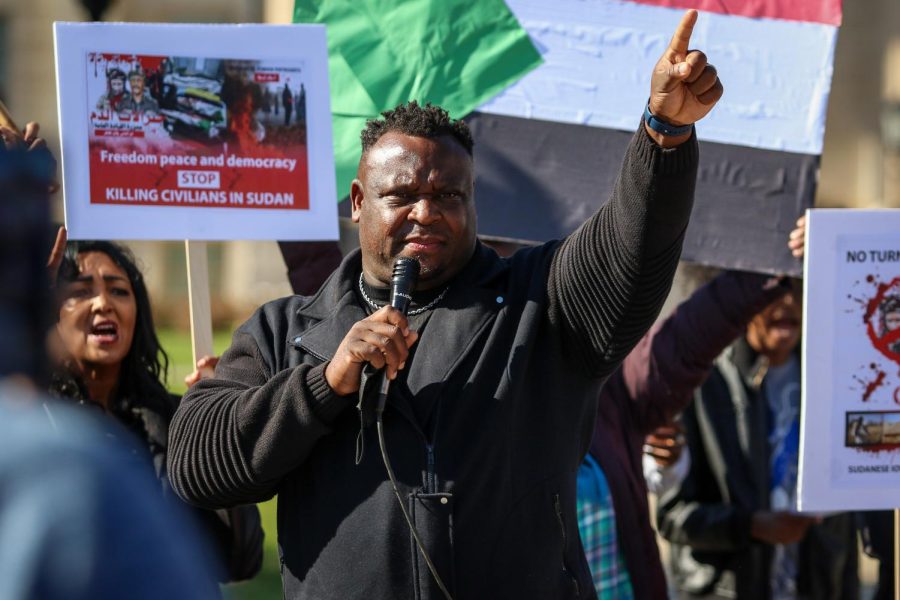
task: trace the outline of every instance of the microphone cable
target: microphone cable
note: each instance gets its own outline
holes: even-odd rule
[[[383,425],[383,414],[387,401],[389,382],[385,371],[383,372],[376,408],[376,428],[380,452],[390,481],[393,492],[397,499],[402,513],[412,535],[416,545],[437,585],[447,600],[453,600],[452,596],[441,578],[422,541],[403,500],[386,448]],[[405,315],[407,314],[413,288],[419,275],[420,265],[416,258],[399,257],[394,265],[392,276],[391,305]]]
[[[418,532],[407,510],[399,490],[397,482],[386,450],[384,437],[382,415],[379,411],[376,421],[377,436],[382,457],[392,488],[400,506],[403,515],[412,534],[417,547],[437,585],[447,600],[453,600],[451,595],[445,585],[421,540]]]

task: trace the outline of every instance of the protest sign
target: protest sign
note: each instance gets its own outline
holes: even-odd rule
[[[900,210],[813,210],[808,213],[805,261],[803,368],[798,508],[804,511],[816,511],[900,508],[900,375]]]
[[[222,240],[237,239],[324,240],[338,237],[324,26],[309,25],[196,25],[55,23],[55,33],[66,218],[70,238]]]

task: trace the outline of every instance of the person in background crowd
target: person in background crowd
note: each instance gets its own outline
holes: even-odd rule
[[[599,598],[652,599],[667,597],[667,584],[650,518],[642,456],[645,446],[652,457],[670,467],[679,464],[685,471],[690,462],[678,462],[680,427],[673,418],[689,404],[695,390],[711,371],[715,358],[738,337],[755,314],[785,293],[784,280],[751,273],[725,272],[695,292],[666,319],[654,326],[641,340],[600,392],[597,418],[590,450],[582,463],[578,476],[578,507],[579,529]],[[677,474],[670,469],[658,469],[657,492],[676,485],[686,473]]]
[[[894,550],[894,522],[895,516],[893,510],[883,511],[862,511],[857,513],[857,522],[860,529],[863,550],[871,557],[879,561],[877,586],[871,600],[894,600],[895,555]]]
[[[293,95],[287,83],[285,83],[281,96],[282,96],[282,102],[284,110],[284,125],[286,126],[290,124],[290,120],[293,107]]]
[[[306,93],[304,84],[301,82],[300,87],[295,99],[295,106],[296,112],[295,121],[305,125],[306,117]]]
[[[142,276],[129,252],[123,247],[107,241],[79,241],[68,243],[58,269],[57,290],[59,298],[58,343],[55,349],[57,367],[51,381],[51,395],[103,411],[143,442],[146,460],[160,482],[165,497],[178,501],[171,491],[166,470],[166,456],[168,449],[168,425],[180,399],[167,393],[164,384],[168,359],[159,344],[153,324],[148,294]],[[238,581],[253,577],[261,566],[263,537],[258,510],[253,506],[242,506],[225,511],[192,510],[218,548],[221,581]]]
[[[753,317],[744,334],[719,357],[709,378],[696,393],[695,401],[682,415],[692,462],[687,478],[659,505],[658,522],[662,535],[672,543],[671,568],[681,598],[782,599],[786,598],[851,599],[858,597],[856,529],[852,513],[823,518],[794,513],[799,442],[800,361],[797,350],[801,333],[800,284],[795,281],[792,288]],[[792,238],[793,247],[803,241],[799,235]]]
[[[0,487],[0,598],[7,600],[101,600],[127,597],[138,600],[163,598],[201,600],[217,598],[218,590],[210,576],[209,554],[192,523],[159,496],[154,478],[145,469],[137,468],[126,447],[109,438],[84,412],[57,405],[37,392],[45,376],[44,336],[49,323],[50,297],[46,267],[49,215],[48,191],[54,184],[55,162],[38,137],[36,124],[29,124],[23,134],[0,127],[0,331]]]
[[[861,536],[863,550],[871,557],[879,561],[878,580],[873,600],[894,600],[895,555],[894,540],[895,515],[892,511],[861,511],[856,514]],[[879,305],[879,326],[878,335],[882,338],[889,335],[898,335],[894,333],[900,328],[900,295],[887,295]],[[853,430],[853,443],[863,444],[872,443],[871,432],[865,425],[864,419],[861,415]],[[888,342],[887,346],[890,351],[900,354],[900,337],[894,342]]]
[[[327,241],[295,242],[281,241],[278,244],[287,268],[287,277],[293,292],[298,295],[309,296],[313,295],[341,262],[342,256],[338,243]]]
[[[261,103],[261,109],[266,116],[268,117],[272,110],[273,95],[270,91],[268,87],[262,88]]]

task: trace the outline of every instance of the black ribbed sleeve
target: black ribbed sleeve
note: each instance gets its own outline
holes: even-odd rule
[[[642,126],[632,140],[610,200],[561,245],[552,261],[548,283],[551,322],[562,333],[565,350],[593,376],[605,377],[615,369],[654,321],[670,289],[692,205],[698,160],[698,145],[695,137],[673,149],[662,149],[649,138]]]
[[[271,373],[264,366],[270,363],[262,356],[256,339],[245,330],[267,330],[262,311],[235,333],[231,347],[225,352],[216,368],[216,379],[203,380],[193,386],[185,396],[170,426],[168,464],[170,481],[177,494],[192,504],[208,508],[217,508],[262,501],[274,495],[282,477],[303,462],[317,441],[331,431],[330,420],[352,403],[354,399],[335,396],[323,375],[327,363],[312,367],[304,365]]]

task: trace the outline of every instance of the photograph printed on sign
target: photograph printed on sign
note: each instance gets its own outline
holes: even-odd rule
[[[865,446],[870,450],[879,448],[884,449],[892,449],[900,445],[900,411],[872,411],[868,412],[846,412],[846,440],[845,445],[849,447],[856,447]]]
[[[88,132],[91,204],[293,209],[309,209],[309,191],[307,149],[307,87],[302,60],[236,60],[202,57],[129,55],[112,52],[92,52],[87,55]]]
[[[837,267],[835,338],[833,381],[835,401],[846,417],[843,423],[835,421],[835,439],[844,439],[842,447],[836,447],[831,480],[840,487],[851,488],[871,485],[872,479],[900,471],[900,249],[897,236],[877,237],[862,235],[842,235],[837,238]]]

